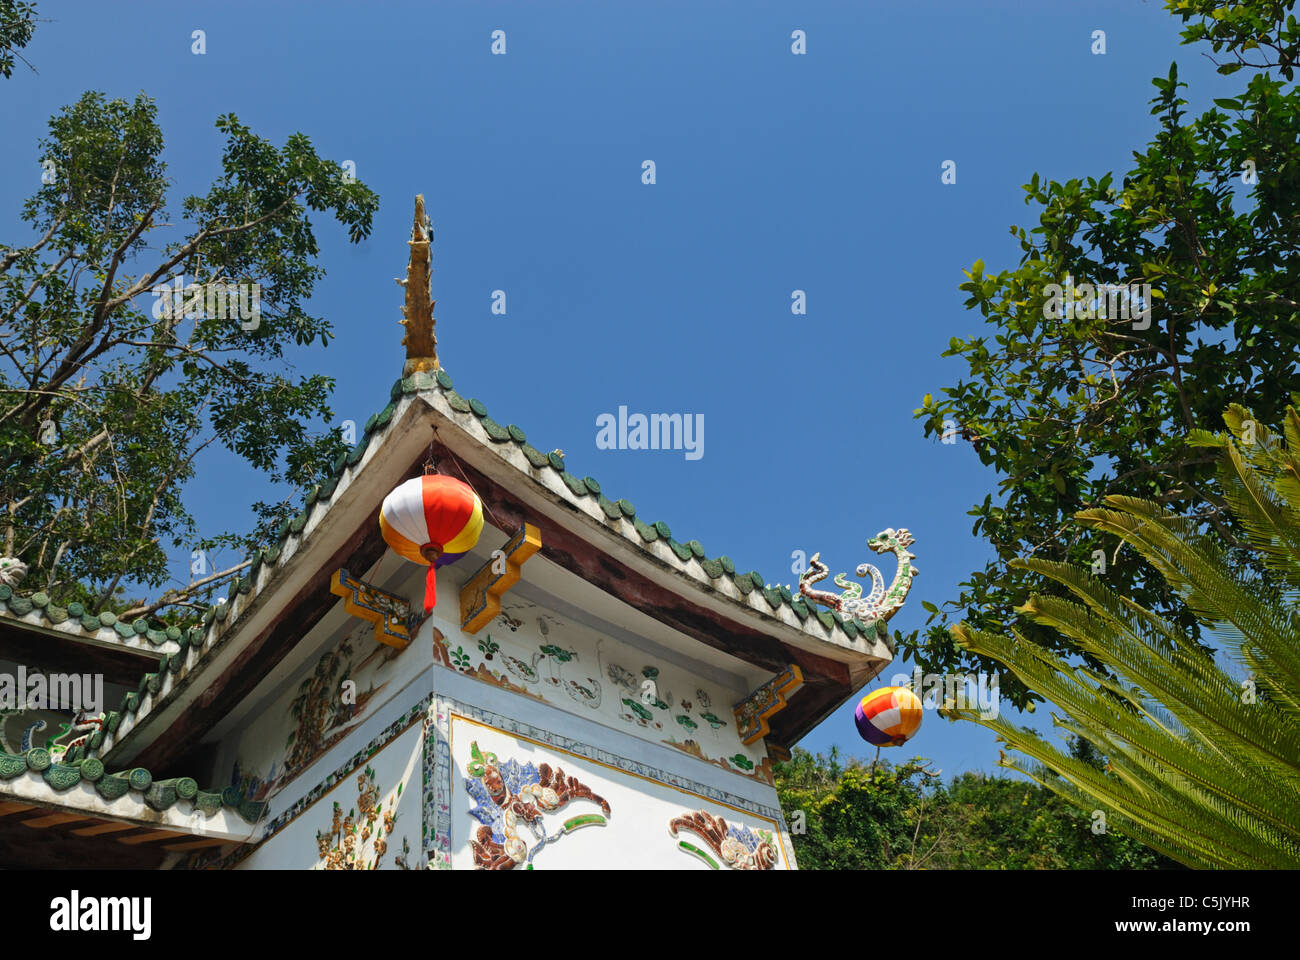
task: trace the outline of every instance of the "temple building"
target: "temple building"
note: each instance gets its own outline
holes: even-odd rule
[[[8,699],[0,716],[0,866],[320,869],[795,868],[795,855],[774,784],[773,762],[889,664],[894,655],[885,627],[915,575],[906,531],[883,530],[871,547],[898,556],[895,582],[842,611],[825,609],[648,518],[509,420],[454,386],[435,349],[428,220],[418,197],[405,286],[406,365],[361,437],[214,607],[185,630],[146,619],[128,623],[24,590],[19,575],[0,572],[0,674],[104,684],[102,713]]]

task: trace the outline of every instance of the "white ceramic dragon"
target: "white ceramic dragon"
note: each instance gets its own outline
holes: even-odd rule
[[[16,558],[10,557],[0,557],[0,584],[14,588],[27,576],[28,568],[26,564]]]
[[[912,562],[914,555],[907,548],[914,544],[914,539],[906,528],[897,529],[887,528],[868,541],[868,548],[877,553],[895,553],[899,565],[892,583],[887,588],[880,570],[870,563],[859,564],[855,575],[860,578],[871,576],[872,590],[864,599],[861,584],[848,581],[844,573],[834,576],[834,583],[844,589],[842,595],[815,589],[811,586],[829,576],[829,568],[821,562],[819,553],[814,554],[809,563],[809,569],[799,577],[799,593],[810,601],[829,607],[847,618],[855,618],[869,625],[876,625],[878,630],[902,607],[918,570]]]

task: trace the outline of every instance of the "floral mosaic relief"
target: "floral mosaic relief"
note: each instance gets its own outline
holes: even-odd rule
[[[476,869],[506,870],[521,866],[532,870],[534,859],[541,850],[573,831],[586,826],[605,825],[611,813],[610,805],[576,778],[547,763],[522,765],[513,759],[500,763],[495,753],[480,750],[476,741],[471,746],[471,759],[467,768],[471,776],[464,778],[465,789],[475,803],[469,812],[480,824],[470,842]],[[598,804],[604,815],[592,813],[570,817],[561,824],[555,833],[547,833],[542,815],[557,811],[578,798]]]
[[[379,799],[380,789],[376,782],[374,770],[368,765],[356,778],[358,793],[357,806],[344,815],[338,801],[333,804],[331,830],[317,832],[318,851],[322,860],[321,870],[377,870],[388,851],[388,839],[395,827],[397,818],[396,805],[403,789],[401,783],[385,812]],[[394,857],[394,864],[400,869],[410,869],[410,842],[404,838],[402,852]]]
[[[772,870],[779,859],[775,837],[771,831],[755,830],[744,826],[728,825],[724,818],[701,810],[679,815],[669,821],[669,833],[676,838],[683,829],[701,838],[718,860],[689,840],[679,840],[678,846],[684,852],[697,857],[714,869],[721,869],[720,861],[732,869],[745,870]]]

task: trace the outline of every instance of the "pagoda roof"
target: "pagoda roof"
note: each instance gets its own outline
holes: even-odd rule
[[[768,586],[757,571],[741,572],[727,555],[711,557],[697,540],[678,540],[665,521],[645,522],[628,499],[612,499],[594,478],[571,473],[560,452],[542,453],[516,424],[503,426],[489,415],[483,402],[459,395],[447,371],[418,372],[393,384],[388,405],[367,420],[360,442],[334,462],[332,476],[306,493],[301,510],[278,529],[276,542],[258,551],[245,575],[230,584],[228,596],[209,608],[198,625],[172,634],[177,648],[110,712],[110,728],[96,754],[130,763],[189,709],[208,685],[201,677],[217,666],[235,693],[247,693],[258,674],[248,657],[265,656],[264,664],[273,664],[319,620],[321,608],[334,605],[325,581],[340,564],[362,570],[384,556],[375,516],[385,493],[408,473],[414,475],[426,450],[430,427],[439,454],[455,457],[475,474],[474,485],[498,513],[528,515],[541,502],[560,508],[562,524],[587,534],[603,532],[597,552],[635,554],[648,573],[647,590],[699,596],[729,619],[749,626],[729,642],[718,643],[713,632],[706,641],[731,654],[776,672],[790,663],[793,651],[802,650],[814,661],[839,662],[842,676],[808,710],[788,711],[798,724],[777,737],[791,743],[861,686],[895,655],[886,635],[873,634],[861,622],[812,607],[784,586]],[[494,503],[483,485],[532,494],[532,503]],[[288,605],[316,611],[312,620],[285,616]],[[249,674],[242,683],[229,683],[237,669]],[[272,593],[281,595],[283,603],[267,601]],[[774,635],[780,646],[759,641]],[[125,635],[120,624],[113,624],[114,635]],[[217,717],[199,726],[210,730]]]

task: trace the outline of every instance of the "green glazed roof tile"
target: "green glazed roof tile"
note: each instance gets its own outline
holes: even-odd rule
[[[486,406],[479,400],[471,397],[468,401],[471,411],[476,416],[480,418],[485,417],[487,413]]]
[[[81,779],[87,782],[97,782],[105,773],[103,762],[97,758],[91,757],[82,760],[79,765],[81,773]]]
[[[575,496],[580,498],[589,495],[585,484],[581,479],[570,473],[565,471],[561,474],[561,478]]]
[[[451,376],[443,369],[439,368],[436,372],[435,376],[438,384],[442,389],[448,391],[452,389],[453,383]]]
[[[95,784],[95,789],[104,799],[110,802],[120,798],[129,792],[130,786],[126,778],[113,775],[104,775]]]
[[[175,803],[178,798],[174,785],[163,780],[150,785],[144,792],[144,801],[149,808],[162,812]]]
[[[538,450],[525,442],[520,448],[533,467],[540,469],[549,465],[549,458]]]
[[[0,780],[10,780],[26,772],[28,768],[25,757],[0,753]]]
[[[43,774],[45,780],[55,792],[70,789],[82,780],[80,768],[62,763],[53,763]]]
[[[498,443],[509,441],[511,438],[508,430],[489,417],[483,416],[480,421],[481,424],[491,440]]]

